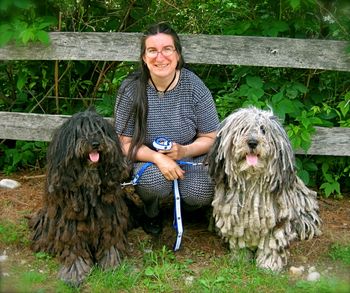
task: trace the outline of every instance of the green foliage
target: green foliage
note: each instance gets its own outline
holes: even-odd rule
[[[35,1],[27,0],[16,1],[2,0],[0,7],[0,15],[2,22],[0,25],[0,47],[5,45],[12,40],[19,44],[26,44],[32,41],[38,41],[44,44],[49,44],[49,36],[46,30],[55,24],[56,20],[51,16],[43,16],[37,15],[37,9]]]
[[[23,168],[25,169],[42,168],[45,164],[45,157],[47,145],[45,142],[34,142],[20,141],[16,141],[14,148],[9,147],[4,144],[0,144],[0,152],[4,154],[0,158],[0,166],[3,166],[3,170],[5,174],[9,174],[15,171]]]
[[[132,257],[125,258],[120,266],[112,270],[104,271],[96,266],[79,289],[73,288],[66,285],[61,281],[57,279],[58,261],[45,253],[36,253],[29,262],[13,258],[10,268],[5,270],[10,274],[2,281],[2,289],[6,292],[133,292],[233,292],[241,293],[248,292],[294,292],[298,293],[311,292],[348,292],[350,285],[343,280],[324,277],[318,282],[308,282],[301,280],[297,280],[284,273],[277,274],[257,268],[255,263],[247,259],[243,252],[235,256],[228,254],[213,257],[202,251],[195,252],[198,256],[197,263],[192,260],[185,260],[164,246],[159,249],[146,249],[149,244],[140,244],[141,254],[137,253]],[[341,260],[348,266],[349,246],[334,245],[329,252],[332,260]],[[15,225],[10,228],[18,232],[19,226]],[[17,245],[12,240],[10,244]]]
[[[348,282],[342,281],[335,279],[330,279],[326,278],[328,279],[323,279],[319,280],[315,285],[315,282],[311,282],[303,280],[298,281],[296,284],[295,288],[285,291],[292,293],[292,292],[319,293],[345,293],[349,292],[350,288],[350,286]]]
[[[343,262],[345,264],[350,266],[350,245],[333,244],[330,249],[329,254],[332,260],[339,260]]]
[[[0,220],[0,244],[3,245],[26,245],[29,243],[28,236],[28,229],[27,224],[24,220],[19,223],[14,223],[10,221],[6,220]]]

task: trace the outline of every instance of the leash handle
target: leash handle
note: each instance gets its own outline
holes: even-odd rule
[[[175,251],[179,250],[181,244],[183,232],[182,218],[181,213],[181,205],[180,194],[178,184],[178,180],[176,179],[174,180],[173,180],[174,200],[174,220],[173,225],[177,233],[176,238],[175,245],[174,243],[173,251]]]
[[[168,139],[164,137],[157,137],[153,142],[152,144],[155,149],[160,150],[170,150],[172,147],[172,142]]]
[[[173,249],[174,252],[180,249],[182,238],[183,233],[183,229],[181,211],[181,199],[178,185],[178,181],[176,178],[173,182],[174,204],[174,216],[173,227],[175,228],[176,232],[176,240]],[[153,141],[153,145],[155,149],[160,150],[170,150],[172,147],[172,142],[168,139],[164,137],[158,137]],[[179,165],[180,164],[184,164],[186,163],[181,161],[177,161]]]
[[[175,251],[179,250],[181,245],[182,238],[183,232],[183,228],[181,210],[181,196],[179,190],[178,184],[178,180],[176,178],[173,182],[174,204],[174,217],[173,226],[176,231],[176,240],[173,249]],[[164,137],[157,137],[153,142],[153,146],[158,150],[170,150],[172,146],[172,142]],[[142,175],[146,170],[150,166],[154,163],[151,162],[145,162],[130,182],[126,183],[122,183],[122,186],[131,185],[137,185]],[[193,166],[197,165],[201,165],[204,163],[199,163],[189,162],[180,160],[176,160],[179,165],[189,165]]]

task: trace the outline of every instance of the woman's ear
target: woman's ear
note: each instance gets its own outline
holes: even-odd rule
[[[147,65],[146,58],[144,54],[142,57],[142,59],[145,65]]]

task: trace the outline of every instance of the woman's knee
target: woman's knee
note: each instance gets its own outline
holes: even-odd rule
[[[181,191],[180,190],[181,198],[184,202],[186,204],[190,206],[197,206],[199,207],[211,205],[212,199],[213,201],[214,192],[213,188],[208,187],[210,188],[199,189],[201,188],[191,189],[186,188],[185,190]]]

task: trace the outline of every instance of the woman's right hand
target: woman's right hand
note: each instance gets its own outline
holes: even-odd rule
[[[177,162],[164,154],[158,152],[154,161],[154,162],[159,169],[160,171],[167,180],[183,179],[185,171],[177,164]]]

